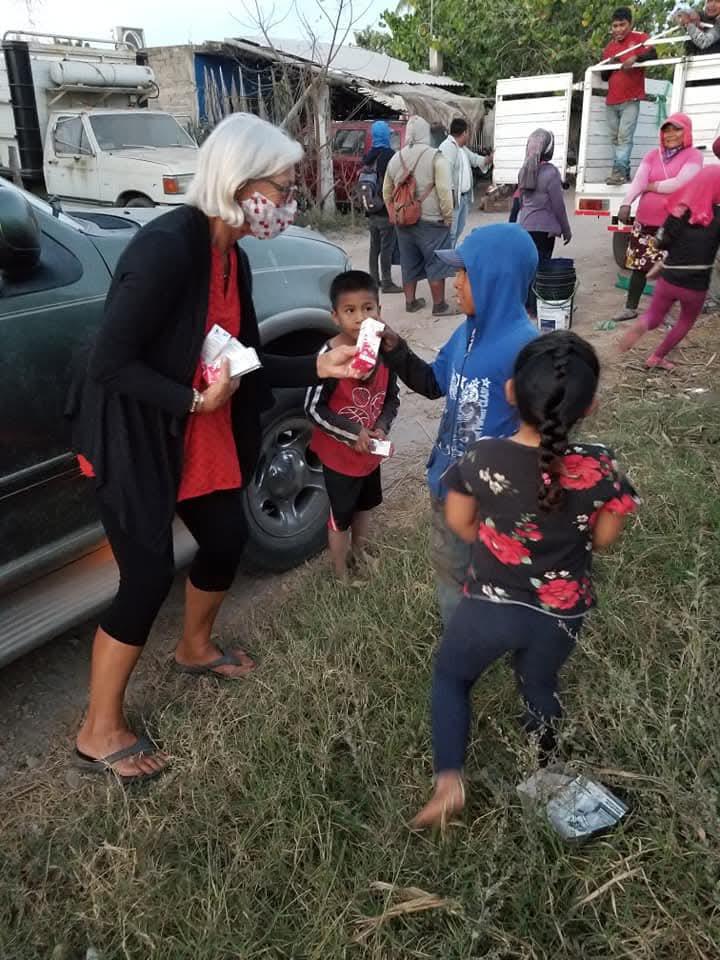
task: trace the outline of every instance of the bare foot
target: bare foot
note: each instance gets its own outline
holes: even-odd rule
[[[100,734],[91,732],[83,726],[77,735],[76,748],[80,753],[94,760],[100,760],[120,750],[130,747],[138,741],[138,735],[127,727],[114,731]],[[156,774],[165,768],[170,761],[169,756],[161,750],[150,754],[143,753],[121,759],[111,765],[111,769],[121,777],[141,777]]]
[[[670,373],[675,370],[675,364],[662,357],[659,357],[653,354],[646,361],[646,367],[653,369],[660,369]]]
[[[445,824],[448,818],[462,810],[465,804],[465,792],[463,783],[460,773],[456,771],[447,771],[438,775],[433,796],[411,822],[411,828],[421,830],[433,826],[441,826]]]
[[[638,328],[637,325],[633,325],[633,327],[624,334],[618,341],[618,348],[620,352],[624,353],[629,351],[635,347],[646,331],[644,328]]]
[[[225,652],[235,658],[239,662],[222,664],[212,668],[211,672],[234,679],[241,679],[247,676],[256,669],[256,663],[242,647],[237,646],[229,649]],[[203,646],[202,650],[195,648],[189,650],[180,645],[175,652],[175,661],[182,666],[191,667],[203,666],[209,664],[223,656],[223,652],[212,642]]]

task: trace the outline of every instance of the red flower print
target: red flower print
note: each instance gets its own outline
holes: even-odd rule
[[[578,582],[559,578],[543,584],[537,589],[538,597],[543,605],[560,610],[570,610],[576,607],[580,599],[580,587]]]
[[[508,565],[519,565],[529,561],[530,552],[524,544],[510,536],[500,533],[492,526],[482,522],[478,529],[478,537],[491,553],[502,563]]]
[[[532,542],[541,542],[543,537],[537,524],[530,522],[522,522],[516,526],[516,532],[517,536],[524,540]]]
[[[615,514],[622,515],[626,515],[635,512],[636,508],[636,504],[634,498],[629,494],[623,494],[620,496],[612,499],[604,505],[603,509]]]
[[[570,454],[563,459],[563,469],[558,481],[563,489],[582,490],[589,489],[597,485],[603,477],[603,466],[594,458],[577,454]]]

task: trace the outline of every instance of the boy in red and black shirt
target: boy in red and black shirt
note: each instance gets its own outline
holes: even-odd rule
[[[383,458],[369,452],[371,439],[384,440],[398,412],[399,398],[397,379],[379,356],[376,366],[364,379],[348,378],[340,380],[328,379],[307,391],[305,411],[315,426],[310,448],[322,462],[326,489],[330,501],[329,546],[336,575],[342,579],[346,577],[350,549],[357,557],[367,542],[370,511],[382,503],[380,467]],[[348,271],[337,276],[332,283],[330,293],[334,321],[339,329],[339,334],[324,345],[321,353],[339,345],[356,345],[362,322],[368,317],[380,319],[380,310],[378,285],[369,274],[362,271]]]
[[[602,78],[608,82],[608,91],[606,99],[606,116],[614,152],[613,169],[606,182],[610,185],[620,185],[630,180],[630,161],[633,148],[635,130],[639,119],[640,102],[645,99],[645,72],[634,64],[655,58],[656,54],[653,47],[640,46],[649,38],[648,34],[632,30],[632,15],[629,9],[622,7],[613,12],[611,25],[612,41],[604,48],[602,59],[622,63],[622,68],[603,73]]]

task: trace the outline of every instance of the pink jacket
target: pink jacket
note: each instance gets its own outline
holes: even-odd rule
[[[629,205],[641,195],[636,216],[637,221],[644,226],[660,227],[668,215],[667,197],[684,185],[703,168],[703,154],[692,146],[692,128],[690,118],[683,114],[673,114],[665,122],[684,128],[684,149],[667,161],[663,160],[662,147],[653,149],[645,155],[624,199],[624,203]],[[657,184],[657,192],[646,192],[647,185],[653,182]]]

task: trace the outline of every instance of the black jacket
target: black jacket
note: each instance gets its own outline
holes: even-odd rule
[[[690,214],[687,210],[682,217],[668,216],[658,235],[658,247],[668,251],[661,275],[666,281],[688,289],[701,291],[709,289],[714,261],[720,246],[720,206],[714,206],[714,220],[706,227],[689,223]],[[702,267],[698,270],[686,269],[689,267]]]
[[[71,388],[66,413],[72,420],[74,450],[84,455],[94,467],[97,494],[103,505],[116,515],[123,530],[149,547],[160,544],[173,518],[182,471],[185,423],[192,400],[192,384],[205,335],[210,279],[211,247],[208,217],[195,208],[183,205],[151,222],[137,233],[120,258],[105,304],[103,324]],[[316,357],[286,358],[261,354],[263,368],[244,377],[231,401],[233,430],[244,483],[251,478],[258,457],[261,436],[260,413],[273,405],[271,386],[298,387],[317,383]],[[238,248],[238,281],[241,305],[241,340],[246,346],[261,347],[252,297],[252,280],[247,256]]]

